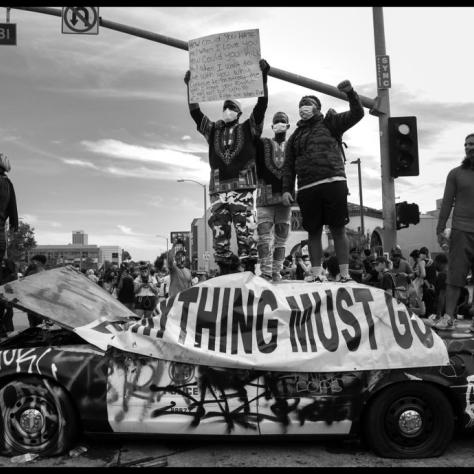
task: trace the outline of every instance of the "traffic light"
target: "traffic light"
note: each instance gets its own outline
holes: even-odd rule
[[[389,157],[390,163],[390,173],[393,178],[401,176],[419,176],[419,170],[418,144],[417,137],[417,125],[415,116],[410,116],[406,117],[389,117],[388,122]]]
[[[420,214],[418,205],[414,203],[408,204],[405,200],[404,202],[396,203],[396,227],[398,231],[403,228],[407,228],[411,224],[418,224],[420,220],[419,216]]]

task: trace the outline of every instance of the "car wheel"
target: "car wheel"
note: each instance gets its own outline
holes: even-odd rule
[[[454,417],[451,405],[446,396],[435,386],[418,382],[408,382],[388,387],[373,400],[368,409],[364,424],[364,435],[370,446],[376,454],[383,457],[400,458],[421,458],[438,456],[442,454],[452,439],[454,428]]]
[[[0,431],[0,453],[8,456],[30,452],[48,456],[59,454],[68,449],[74,440],[77,433],[77,416],[68,396],[61,387],[45,379],[32,378],[27,380],[16,380],[8,383],[0,389],[0,419],[2,427]]]

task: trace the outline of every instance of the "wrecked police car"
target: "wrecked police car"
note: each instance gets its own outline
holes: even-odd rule
[[[66,267],[38,273],[0,287],[0,299],[18,308],[45,317],[56,325],[30,328],[0,343],[0,416],[4,428],[0,433],[0,453],[9,456],[28,452],[54,456],[68,450],[80,432],[163,435],[278,436],[303,435],[362,436],[377,455],[395,458],[418,458],[442,455],[456,429],[474,426],[474,337],[454,330],[441,337],[386,292],[360,284],[318,283],[284,281],[273,284],[248,272],[222,276],[200,283],[163,302],[152,317],[141,319],[75,269]]]

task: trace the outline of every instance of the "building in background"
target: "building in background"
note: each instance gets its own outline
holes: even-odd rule
[[[83,230],[75,230],[77,231],[72,231],[72,244],[75,245],[88,245],[88,234],[85,234]]]
[[[47,260],[47,267],[51,268],[59,266],[72,265],[81,269],[87,269],[91,268],[96,269],[100,268],[105,262],[116,265],[121,265],[122,249],[118,246],[99,246],[94,244],[88,245],[88,235],[81,230],[77,231],[72,231],[72,244],[58,245],[38,245],[28,253],[28,262],[34,254],[42,254],[46,256]]]
[[[122,251],[121,247],[117,246],[99,246],[98,268],[102,267],[107,262],[113,265],[120,265],[121,261]]]

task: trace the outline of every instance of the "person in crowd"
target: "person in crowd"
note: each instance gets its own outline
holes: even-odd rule
[[[272,121],[272,129],[274,134],[273,138],[261,138],[257,151],[257,171],[258,183],[256,204],[257,208],[257,227],[258,239],[257,243],[258,257],[262,277],[272,281],[280,281],[285,253],[285,246],[289,233],[290,228],[291,208],[282,204],[282,170],[285,158],[286,133],[290,126],[287,114],[281,111],[274,114]]]
[[[88,278],[95,283],[98,283],[98,278],[95,274],[94,270],[91,268],[89,269],[88,269],[86,273],[87,277]]]
[[[395,290],[395,286],[394,281],[387,267],[387,261],[384,256],[380,256],[375,259],[372,270],[366,275],[362,278],[362,283],[379,288],[389,292],[393,297]]]
[[[432,297],[426,299],[425,303],[426,309],[426,313],[431,320],[435,323],[443,314],[444,316],[446,301],[446,285],[448,262],[447,254],[437,254],[433,261],[433,265],[430,266],[430,271],[427,271],[427,275],[426,280],[429,286],[429,290],[433,293]]]
[[[414,289],[420,302],[420,307],[425,308],[425,305],[423,301],[423,288],[425,283],[426,273],[425,264],[425,260],[420,257],[420,253],[418,249],[414,249],[409,256],[409,261],[413,269],[414,277],[412,283]],[[425,313],[425,310],[422,312]]]
[[[299,111],[301,119],[297,124],[297,128],[289,138],[286,148],[286,155],[283,170],[283,203],[289,207],[293,201],[295,178],[298,177],[298,188],[297,199],[302,215],[303,227],[308,233],[308,244],[312,267],[311,271],[314,282],[321,281],[322,267],[322,246],[321,237],[324,224],[328,225],[334,240],[335,252],[340,265],[340,282],[346,282],[352,279],[349,274],[349,252],[345,226],[349,221],[347,203],[348,191],[345,170],[345,160],[342,149],[342,134],[362,119],[364,112],[360,99],[349,81],[345,80],[338,85],[338,89],[347,94],[351,110],[342,113],[328,112],[324,118],[321,112],[321,102],[315,95],[303,96],[299,103]]]
[[[364,275],[370,273],[373,267],[373,263],[375,259],[370,249],[364,249],[363,252],[362,262],[364,271]]]
[[[282,278],[284,280],[295,280],[296,278],[296,267],[293,262],[293,256],[290,254],[285,257],[285,258],[281,272]]]
[[[337,281],[340,271],[339,263],[337,258],[334,254],[327,259],[326,266],[326,277],[328,281]]]
[[[169,297],[173,297],[178,293],[192,286],[192,278],[191,271],[185,266],[186,256],[186,249],[184,243],[181,239],[177,239],[168,253],[167,258],[167,264],[170,276]]]
[[[45,255],[41,254],[35,254],[31,259],[30,264],[27,268],[24,276],[27,277],[34,274],[40,273],[46,270],[45,266],[46,266],[47,259]],[[44,319],[41,317],[31,312],[27,312],[27,318],[29,323],[29,327],[34,327],[39,325],[43,323]]]
[[[149,267],[146,262],[140,262],[139,267],[140,272],[134,281],[134,295],[135,293],[134,311],[138,316],[147,317],[151,316],[157,304],[158,300],[157,296],[158,294],[158,288],[153,283],[150,277]]]
[[[9,304],[3,304],[0,299],[0,337],[7,337],[9,332],[14,331],[13,320],[13,307]],[[0,275],[0,285],[3,285],[17,279],[17,272],[15,263],[12,259],[5,258],[1,260]]]
[[[134,309],[135,296],[134,285],[134,278],[130,275],[128,265],[127,263],[123,262],[121,265],[119,274],[117,280],[117,298],[122,304],[128,308],[133,311]]]
[[[114,293],[116,282],[116,277],[115,273],[112,268],[107,268],[104,272],[102,283],[102,288],[112,295]]]
[[[451,228],[449,240],[449,260],[446,295],[446,312],[434,326],[440,329],[453,329],[456,308],[461,289],[465,285],[467,275],[471,267],[474,253],[474,193],[474,145],[474,132],[466,136],[464,144],[465,156],[460,166],[451,169],[447,176],[436,231],[441,248],[446,244],[445,228],[448,219],[453,209]]]
[[[353,247],[350,251],[349,266],[349,273],[352,279],[360,284],[362,282],[362,278],[364,271],[364,267],[361,258],[359,249],[357,247]]]
[[[11,181],[6,174],[11,171],[11,166],[9,160],[5,154],[0,153],[0,260],[4,258],[7,246],[6,231],[6,222],[9,221],[9,228],[13,231],[17,231],[19,224],[16,197],[14,187]]]
[[[193,286],[199,283],[199,279],[197,273],[194,271],[192,271],[191,274],[192,279],[191,282],[192,286]]]
[[[211,216],[208,221],[213,237],[214,259],[223,272],[225,266],[229,264],[232,253],[230,249],[231,229],[232,223],[235,231],[238,249],[238,255],[248,270],[253,271],[257,260],[256,242],[252,235],[255,227],[254,194],[257,184],[256,166],[257,142],[262,133],[264,117],[268,102],[267,77],[270,65],[262,58],[259,65],[263,76],[264,96],[259,97],[250,118],[239,124],[242,113],[241,103],[234,99],[224,100],[222,120],[213,122],[202,113],[198,103],[189,102],[189,82],[191,78],[191,71],[187,71],[184,80],[187,87],[189,108],[191,116],[196,123],[198,131],[205,137],[209,145],[209,162],[211,170],[209,189],[211,208]]]
[[[296,264],[295,273],[295,279],[298,280],[304,280],[310,273],[310,267],[309,269],[305,263],[304,264],[303,256],[300,252],[296,252],[295,255]]]
[[[394,247],[391,252],[392,266],[390,270],[391,273],[394,278],[398,299],[405,303],[408,303],[408,289],[413,286],[411,282],[415,278],[415,274],[409,263],[403,258],[402,251],[398,247]]]

